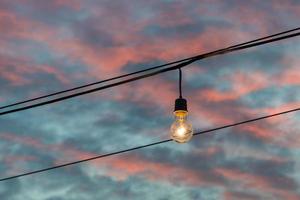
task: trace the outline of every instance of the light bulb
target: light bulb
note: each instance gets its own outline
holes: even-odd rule
[[[179,143],[185,143],[189,141],[192,138],[193,134],[193,130],[192,125],[187,122],[187,118],[188,112],[184,110],[178,110],[174,112],[175,120],[175,121],[171,126],[170,133],[173,140]]]

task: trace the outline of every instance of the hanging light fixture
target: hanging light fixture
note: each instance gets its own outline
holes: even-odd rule
[[[185,143],[189,141],[192,138],[193,134],[193,129],[191,124],[187,122],[188,111],[187,108],[187,103],[186,99],[182,98],[182,90],[181,86],[182,78],[182,72],[180,67],[179,69],[179,98],[175,100],[175,107],[174,111],[175,121],[171,126],[170,131],[171,138],[175,141],[179,143]]]

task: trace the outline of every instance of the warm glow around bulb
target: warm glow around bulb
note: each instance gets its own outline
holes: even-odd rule
[[[171,126],[170,134],[171,132],[171,138],[175,141],[179,143],[185,143],[189,141],[193,135],[193,130],[192,125],[187,122],[186,119],[188,112],[186,111],[178,111],[174,112],[175,117],[175,121]]]

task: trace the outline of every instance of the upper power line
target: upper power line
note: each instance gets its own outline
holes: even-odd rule
[[[171,62],[153,67],[122,75],[107,79],[95,82],[80,86],[71,88],[64,90],[48,94],[33,98],[17,102],[3,106],[0,106],[0,109],[2,109],[14,106],[19,105],[46,98],[73,91],[96,85],[107,82],[130,76],[137,74],[142,73],[156,69],[186,61],[195,57],[189,57],[191,58],[186,58],[184,59]],[[233,48],[237,47],[255,42],[256,42],[267,39],[277,36],[293,32],[300,30],[300,28],[297,28],[289,30],[286,31],[260,38],[246,42],[236,45],[231,46],[225,49],[227,49]]]
[[[27,176],[44,172],[52,170],[69,166],[86,162],[107,157],[137,150],[165,143],[172,141],[172,139],[166,139],[168,140],[163,140],[161,141],[148,144],[135,147],[110,153],[105,154],[92,157],[76,161],[63,164],[50,167],[25,173],[20,174],[0,179],[0,181],[4,181],[21,177]],[[235,123],[222,126],[206,130],[199,132],[194,133],[194,136],[196,136],[207,133],[236,126],[261,120],[281,115],[290,113],[295,112],[300,110],[300,106],[299,108],[292,109],[277,113],[247,120]]]
[[[160,65],[142,70],[137,71],[130,73],[103,80],[87,84],[81,86],[75,87],[60,91],[44,95],[30,99],[25,100],[17,102],[3,106],[0,106],[0,109],[2,109],[14,106],[19,105],[46,98],[73,91],[85,88],[107,82],[123,78],[142,73],[156,69],[163,68],[163,67],[175,64],[186,61],[190,59],[195,58],[195,56],[191,57]],[[300,28],[294,28],[296,29],[292,29],[264,37],[242,43],[225,48],[225,49],[229,49],[234,48],[256,42],[271,38],[282,35],[300,30]]]
[[[98,91],[113,87],[134,81],[152,76],[184,67],[196,61],[210,57],[214,56],[228,53],[245,49],[266,44],[298,36],[300,35],[300,28],[297,28],[278,33],[246,42],[235,45],[207,53],[176,61],[154,67],[130,73],[104,80],[73,88],[50,94],[22,101],[4,106],[0,107],[2,109],[31,102],[42,99],[80,89],[106,82],[123,78],[150,71],[155,71],[138,76],[110,84],[87,90],[68,95],[37,103],[6,111],[0,112],[0,115],[3,115],[45,105],[54,103],[60,101]],[[165,67],[169,65],[171,67]]]

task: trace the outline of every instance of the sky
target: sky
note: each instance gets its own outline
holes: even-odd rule
[[[50,1],[32,0],[0,0],[0,106],[45,94],[74,87],[214,50],[260,37],[298,27],[300,15],[300,2],[295,0],[249,1],[223,0],[126,0],[120,1],[98,0],[54,0]],[[119,200],[123,199],[138,200],[259,200],[300,199],[300,113],[288,114],[195,137],[187,144],[167,143],[123,154],[16,179],[0,182],[0,200],[79,200],[102,199]],[[178,72],[173,71],[94,93],[53,104],[16,113],[0,116],[0,174],[1,178],[154,142],[169,138],[169,129],[172,122],[174,101],[178,96]],[[183,96],[188,100],[189,120],[193,125],[195,132],[300,107],[300,38],[295,37],[284,41],[199,61],[183,69]]]

